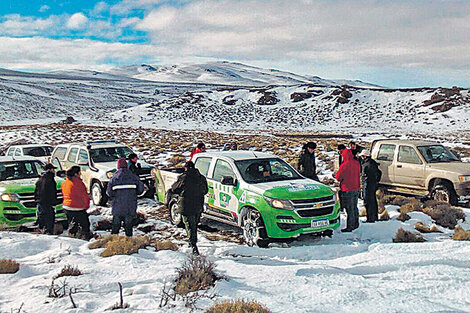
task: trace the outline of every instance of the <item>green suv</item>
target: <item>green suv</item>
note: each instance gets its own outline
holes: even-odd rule
[[[36,220],[37,204],[34,198],[35,185],[38,179],[44,172],[43,163],[32,157],[0,157],[0,225],[9,227],[37,221]],[[56,220],[65,220],[65,215],[61,205],[56,205]],[[60,178],[56,178],[59,199],[63,198],[60,187],[63,180]]]

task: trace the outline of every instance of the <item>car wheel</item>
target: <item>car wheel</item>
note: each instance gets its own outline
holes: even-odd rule
[[[248,209],[246,213],[242,218],[243,226],[243,233],[245,241],[247,245],[252,246],[256,245],[260,247],[264,248],[268,247],[270,241],[267,235],[264,223],[261,214],[257,210],[253,209]]]
[[[174,198],[170,200],[168,207],[169,207],[170,221],[172,224],[177,226],[178,227],[183,227],[184,225],[183,221],[182,220],[182,216],[179,212],[179,207],[178,200],[175,196]]]
[[[454,187],[451,187],[447,184],[441,184],[443,185],[438,185],[433,188],[431,196],[432,196],[432,199],[441,202],[449,203],[449,204],[453,205],[457,204],[457,196],[453,188]]]
[[[107,201],[107,198],[102,187],[100,183],[95,181],[92,185],[91,192],[91,197],[92,201],[95,206],[105,206]]]

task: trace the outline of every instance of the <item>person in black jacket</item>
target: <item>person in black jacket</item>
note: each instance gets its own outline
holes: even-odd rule
[[[305,177],[312,179],[316,181],[320,181],[316,173],[316,169],[315,154],[316,143],[312,142],[309,142],[303,146],[301,154],[298,161],[298,169],[301,174]]]
[[[372,223],[378,220],[378,205],[376,196],[376,192],[378,188],[378,184],[380,181],[382,173],[379,168],[377,162],[371,158],[369,150],[363,150],[359,155],[363,159],[362,164],[361,173],[363,186],[363,190],[364,204],[366,208],[367,216],[366,222]]]
[[[203,207],[205,194],[208,192],[208,187],[206,178],[196,169],[194,164],[192,161],[188,161],[184,167],[185,172],[179,176],[177,181],[172,186],[171,191],[175,194],[179,194],[179,204],[180,210],[192,250],[194,254],[199,254],[197,246],[197,226],[199,223]]]
[[[35,200],[37,203],[37,223],[40,230],[44,230],[46,234],[54,234],[55,214],[55,206],[59,203],[57,197],[57,185],[55,179],[55,166],[49,163],[50,164],[45,165],[45,173],[40,177],[36,183],[35,194]]]
[[[361,163],[362,161],[363,160],[359,157],[359,153],[363,151],[364,149],[363,147],[359,145],[355,142],[354,141],[350,141],[349,144],[349,146],[354,158],[355,159]]]
[[[133,173],[138,176],[139,176],[141,168],[141,165],[137,163],[138,159],[138,157],[135,153],[131,153],[128,157],[128,169]]]

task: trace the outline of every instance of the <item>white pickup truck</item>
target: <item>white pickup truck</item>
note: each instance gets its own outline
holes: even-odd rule
[[[196,167],[208,180],[209,192],[206,196],[203,217],[242,228],[245,240],[248,245],[256,245],[266,247],[269,243],[271,238],[288,238],[297,237],[303,234],[316,233],[331,236],[334,230],[340,226],[339,211],[339,205],[335,192],[329,187],[302,176],[286,162],[275,155],[249,151],[228,151],[224,152],[209,152],[196,154],[193,159]],[[161,202],[166,204],[169,209],[172,224],[181,225],[181,217],[177,212],[177,195],[172,194],[171,187],[183,169],[154,169],[157,198]]]

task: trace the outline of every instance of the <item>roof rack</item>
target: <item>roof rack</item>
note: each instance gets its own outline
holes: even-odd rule
[[[117,143],[117,141],[113,139],[111,140],[105,140],[89,141],[85,141],[85,144],[89,145],[96,144],[113,143]]]

